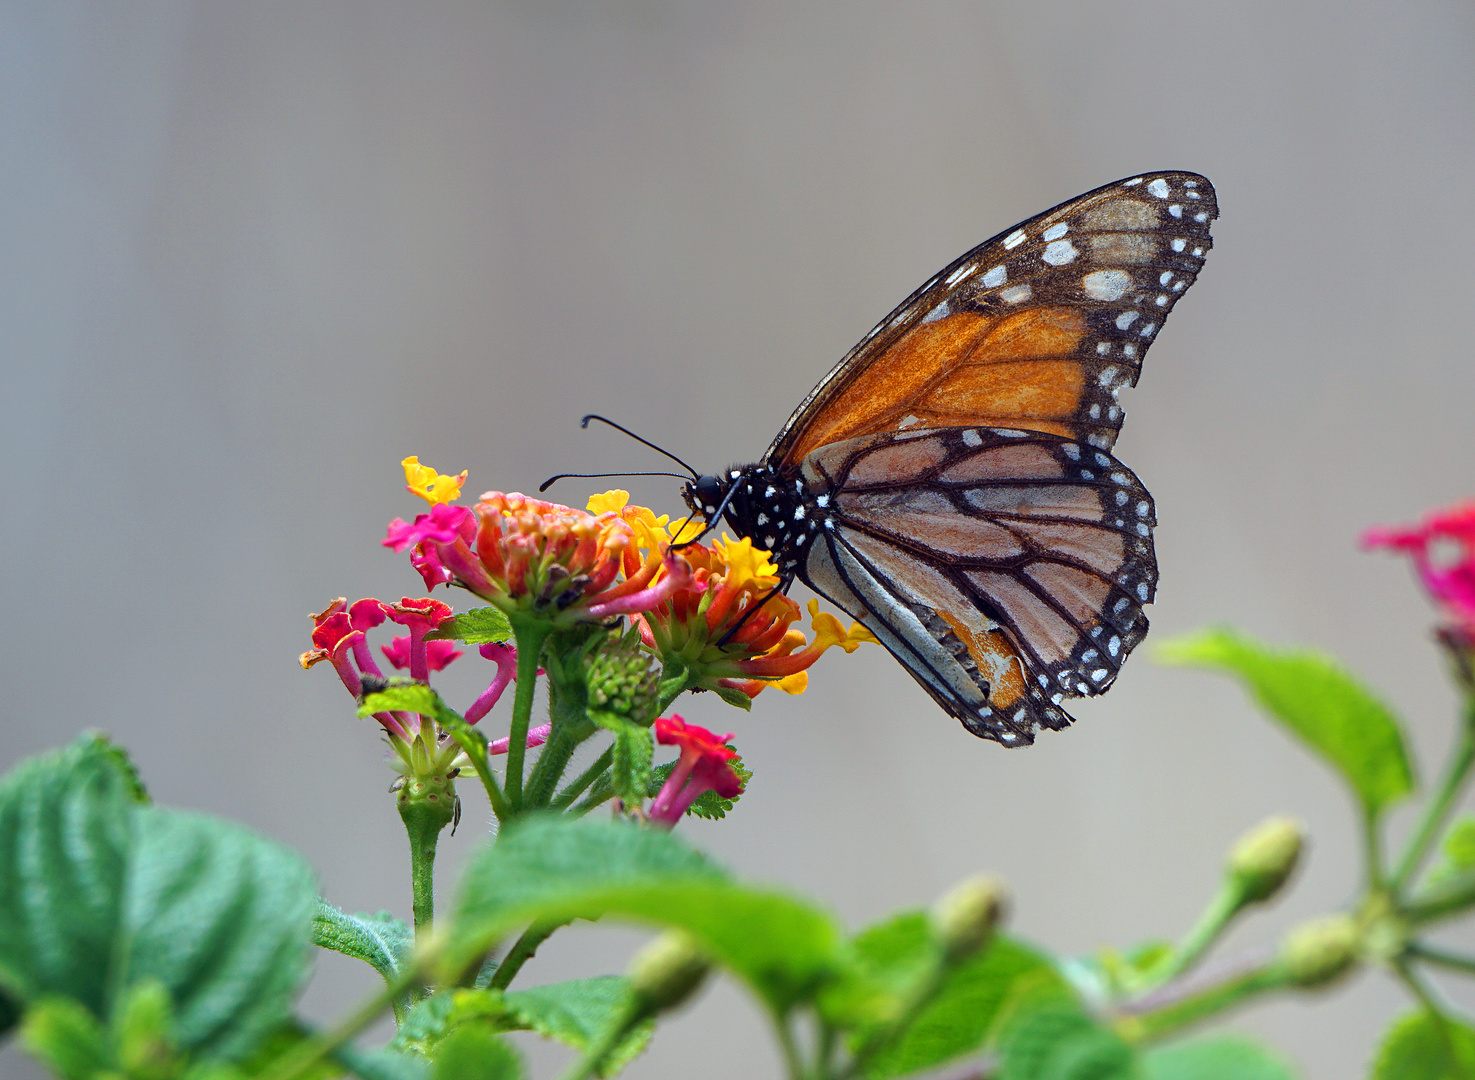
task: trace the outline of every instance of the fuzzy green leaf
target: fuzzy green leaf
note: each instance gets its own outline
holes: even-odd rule
[[[66,749],[24,761],[0,782],[0,985],[21,1004],[45,994],[63,995],[79,1002],[98,1017],[106,1016],[109,990],[106,959],[113,955],[133,839],[134,782],[105,741],[85,736]]]
[[[579,1050],[586,1050],[602,1035],[627,1015],[631,1000],[629,980],[621,976],[607,976],[552,984],[506,993],[506,1008],[524,1026],[546,1037],[555,1039]],[[654,1020],[639,1025],[625,1036],[615,1050],[605,1058],[600,1071],[600,1076],[613,1076],[644,1050],[654,1030]]]
[[[751,711],[752,699],[744,692],[735,688],[720,686],[715,686],[711,688],[714,693],[725,702],[744,711]]]
[[[1001,937],[951,972],[934,998],[901,1035],[870,1059],[864,1072],[867,1077],[884,1078],[907,1075],[975,1051],[987,1044],[1016,1001],[1048,991],[1066,995],[1065,983],[1045,957],[1016,941]],[[920,911],[904,913],[866,930],[855,939],[855,950],[866,972],[896,1003],[931,973],[940,959],[940,948],[928,914]],[[886,1006],[882,1016],[866,1016],[876,1003],[851,998],[849,1004],[859,1006],[849,1015],[844,1015],[843,997],[825,999],[825,1013],[832,1023],[855,1030],[852,1046],[862,1045],[885,1028]]]
[[[298,855],[245,828],[202,815],[142,806],[135,811],[136,841],[115,952],[123,958],[117,981],[121,987],[153,978],[170,990],[175,1012],[173,1035],[180,1046],[227,1058],[239,1057],[287,1017],[294,996],[305,978],[316,891],[313,874]]]
[[[1158,649],[1158,656],[1167,663],[1215,668],[1238,677],[1262,708],[1335,767],[1353,789],[1370,819],[1413,791],[1413,776],[1400,724],[1391,711],[1331,658],[1311,651],[1277,651],[1229,629],[1214,629],[1166,643]]]
[[[730,799],[722,797],[714,790],[705,791],[691,803],[686,812],[689,815],[708,820],[721,820],[733,809],[735,804],[747,789],[752,773],[748,770],[740,757],[736,757],[727,762],[742,782],[742,792]]]
[[[357,714],[361,718],[368,718],[379,712],[405,711],[435,718],[451,711],[442,701],[437,693],[426,684],[407,679],[395,679],[382,689],[365,695]]]
[[[598,726],[609,731],[614,735],[612,764],[607,774],[613,794],[630,806],[641,806],[650,786],[654,740],[649,728],[614,714],[598,710],[590,710],[588,715]]]
[[[1290,1063],[1277,1053],[1253,1040],[1237,1035],[1220,1035],[1203,1038],[1150,1051],[1143,1055],[1142,1061],[1145,1080],[1296,1080],[1297,1073]]]
[[[453,640],[473,645],[488,643],[503,643],[512,637],[511,626],[506,616],[494,607],[483,607],[463,612],[442,623],[434,630],[425,635],[425,640]]]
[[[351,915],[319,898],[313,920],[313,944],[367,962],[390,983],[400,973],[413,948],[413,932],[409,925],[386,911],[368,915]]]
[[[1400,1016],[1388,1029],[1376,1054],[1370,1074],[1370,1080],[1468,1080],[1475,1075],[1475,1029],[1461,1022],[1437,1016],[1424,1009]]]
[[[1001,1041],[998,1080],[1141,1080],[1136,1054],[1112,1031],[1099,1025],[1077,1006],[1052,996],[1037,1007],[1025,1009],[1008,1021]]]
[[[738,885],[672,834],[627,823],[540,817],[528,819],[510,827],[469,865],[457,910],[449,967],[457,975],[502,934],[530,922],[613,916],[684,929],[780,1012],[812,992],[836,971],[840,956],[840,931],[829,915],[785,894]]]

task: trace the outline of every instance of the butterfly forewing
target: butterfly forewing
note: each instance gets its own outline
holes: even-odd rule
[[[1042,431],[1110,450],[1123,421],[1116,391],[1135,383],[1143,357],[1179,296],[1192,284],[1211,245],[1209,228],[1218,211],[1213,188],[1205,178],[1188,172],[1160,172],[1119,181],[1073,199],[978,246],[943,269],[876,326],[800,405],[773,443],[763,461],[780,469],[797,467],[810,452],[833,442],[886,431],[974,425]]]

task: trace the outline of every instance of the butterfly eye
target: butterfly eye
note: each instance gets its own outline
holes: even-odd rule
[[[695,482],[687,486],[689,503],[693,511],[709,515],[713,513],[725,494],[725,489],[721,481],[714,475],[705,475],[697,478]]]

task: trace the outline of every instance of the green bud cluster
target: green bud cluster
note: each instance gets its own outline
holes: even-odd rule
[[[1358,959],[1359,936],[1356,921],[1349,915],[1342,913],[1315,919],[1289,932],[1283,942],[1280,953],[1291,983],[1299,988],[1312,988],[1326,985],[1350,970]]]
[[[977,875],[962,881],[936,902],[932,913],[934,925],[949,960],[955,962],[963,960],[977,952],[984,946],[1003,915],[1007,902],[1007,894],[1002,882],[985,875]]]
[[[1238,890],[1242,903],[1264,902],[1278,893],[1295,869],[1304,845],[1304,830],[1298,822],[1286,817],[1276,816],[1268,819],[1244,834],[1232,847],[1227,858],[1226,873]]]
[[[683,931],[670,930],[655,938],[634,957],[628,971],[631,989],[642,1014],[649,1015],[669,1010],[683,1004],[700,986],[712,966],[694,939]]]
[[[644,724],[652,719],[658,699],[659,673],[653,657],[642,649],[638,633],[633,631],[621,637],[612,636],[585,660],[585,676],[589,707],[622,716]]]

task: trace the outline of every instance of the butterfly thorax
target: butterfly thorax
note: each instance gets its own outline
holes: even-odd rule
[[[754,545],[768,551],[786,583],[793,578],[802,566],[811,542],[823,527],[825,513],[805,484],[799,472],[786,473],[767,465],[755,464],[730,469],[720,476],[703,476],[685,487],[684,496],[692,511],[711,520],[721,510],[723,519],[740,535],[751,539]]]

